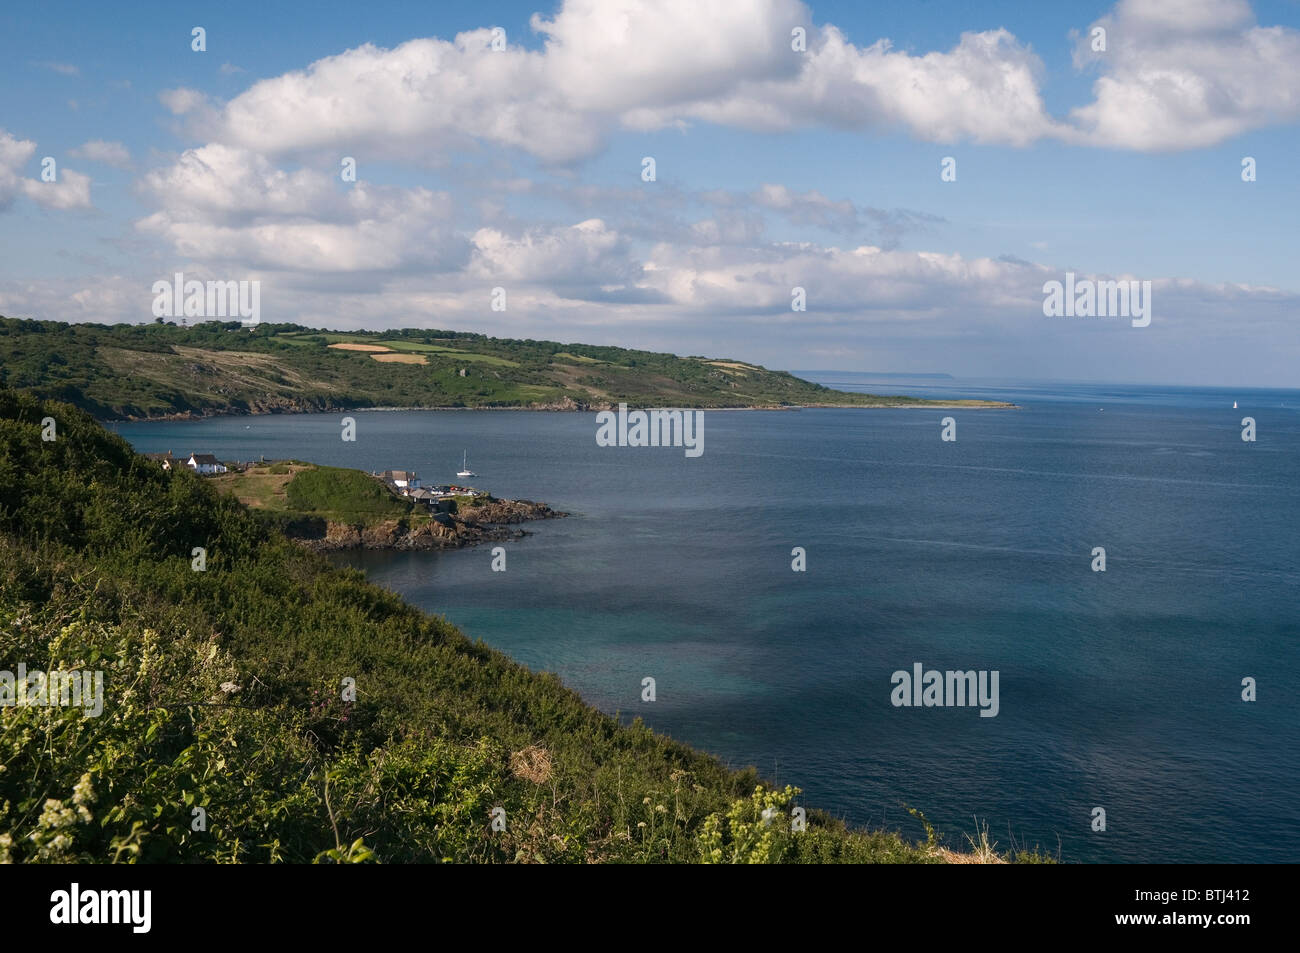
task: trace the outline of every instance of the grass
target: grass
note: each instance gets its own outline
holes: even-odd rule
[[[314,517],[351,525],[372,525],[390,520],[400,520],[412,524],[427,522],[428,514],[411,502],[397,496],[382,482],[361,471],[296,462],[292,463],[278,462],[252,467],[244,472],[232,472],[209,478],[213,485],[251,508],[288,517]]]

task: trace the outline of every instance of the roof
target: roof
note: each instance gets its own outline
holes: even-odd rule
[[[143,454],[147,459],[163,461],[174,460],[170,450],[169,451],[156,453],[149,453]]]
[[[220,461],[212,454],[200,454],[194,453],[188,458],[198,465],[220,465]]]
[[[407,481],[416,477],[415,471],[397,470],[386,470],[383,474],[384,479]]]

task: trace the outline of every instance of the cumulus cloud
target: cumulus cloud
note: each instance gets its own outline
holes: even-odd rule
[[[755,130],[784,130],[812,126],[862,130],[900,130],[926,142],[1024,145],[1048,138],[1081,144],[1149,150],[1178,149],[1211,144],[1246,130],[1300,116],[1300,32],[1256,26],[1247,0],[1125,0],[1095,24],[1108,28],[1108,50],[1095,55],[1081,38],[1075,64],[1099,69],[1094,102],[1073,111],[1067,121],[1049,116],[1039,90],[1045,66],[1035,52],[1004,28],[965,32],[951,49],[916,53],[895,48],[887,37],[859,46],[833,25],[813,26],[809,9],[797,0],[755,0],[747,5],[718,0],[566,0],[551,20],[535,15],[530,25],[545,38],[539,51],[513,43],[494,50],[490,28],[468,31],[449,40],[420,37],[388,50],[368,44],[313,62],[307,68],[257,82],[223,105],[190,88],[164,91],[162,102],[208,138],[274,155],[344,149],[363,141],[381,158],[429,157],[476,146],[513,148],[550,163],[571,163],[597,153],[615,129],[654,130],[702,121]],[[792,50],[791,30],[805,30],[806,50]]]
[[[0,211],[9,208],[18,196],[24,196],[44,207],[59,210],[90,208],[92,204],[90,196],[90,177],[64,168],[58,168],[56,181],[50,182],[22,176],[20,170],[36,153],[36,143],[29,140],[20,140],[0,128]]]
[[[595,152],[602,140],[599,127],[569,105],[546,81],[544,56],[519,49],[492,51],[490,29],[459,34],[453,41],[417,38],[388,51],[369,44],[314,62],[309,68],[258,82],[228,104],[210,127],[214,137],[273,155],[339,147],[346,143],[368,142],[380,156],[408,158],[465,147],[477,141],[493,145],[515,147],[547,160],[566,161]]]
[[[23,194],[43,207],[59,210],[65,210],[92,207],[90,192],[90,177],[74,171],[60,168],[55,182],[46,182],[34,179],[22,179]]]
[[[358,183],[341,189],[337,175],[308,167],[291,172],[273,166],[265,157],[236,147],[212,144],[185,152],[174,164],[148,173],[140,184],[144,196],[159,207],[136,226],[167,241],[176,253],[193,259],[242,263],[250,267],[322,273],[445,268],[461,263],[469,251],[448,226],[454,206],[447,193]]]
[[[638,118],[639,111],[677,104],[686,104],[728,95],[738,83],[796,78],[800,68],[800,56],[791,49],[791,29],[811,26],[808,10],[797,0],[760,0],[745,4],[691,0],[567,0],[551,21],[534,14],[532,28],[546,36],[545,72],[549,84],[577,111],[623,115],[629,125],[662,123],[647,112]]]
[[[653,129],[697,119],[765,130],[821,123],[863,129],[894,124],[932,141],[1028,142],[1052,129],[1037,90],[1038,58],[1005,30],[965,34],[954,50],[917,56],[892,49],[887,39],[859,49],[831,25],[815,31],[806,7],[794,0],[758,0],[750,4],[680,0],[653,4],[637,0],[568,0],[551,21],[534,16],[533,27],[547,37],[541,52],[513,45],[493,51],[488,28],[463,33],[451,40],[415,39],[388,50],[368,44],[312,63],[308,68],[257,82],[200,124],[210,137],[274,155],[330,148],[365,140],[390,157],[435,154],[474,142],[516,148],[549,162],[569,162],[595,154],[613,128]],[[202,94],[185,89],[165,92],[163,102],[176,115],[196,114],[206,109]],[[791,49],[791,29],[810,31],[807,52]]]
[[[1074,129],[1065,137],[1078,143],[1148,151],[1166,151],[1210,146],[1253,129],[1300,119],[1300,31],[1279,27],[1259,27],[1247,0],[1122,0],[1113,11],[1092,25],[1106,30],[1106,51],[1093,51],[1090,28],[1075,50],[1076,65],[1097,67],[1102,73],[1093,86],[1094,102],[1071,112]]]

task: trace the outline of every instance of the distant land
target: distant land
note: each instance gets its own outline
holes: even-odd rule
[[[189,419],[218,415],[335,411],[362,408],[600,410],[618,406],[704,408],[860,407],[1007,408],[1013,404],[972,399],[943,401],[843,392],[743,361],[554,342],[492,338],[480,334],[428,329],[343,333],[267,322],[247,329],[237,321],[206,321],[186,328],[173,323],[102,325],[0,318],[0,385],[71,403],[102,420]]]
[[[942,373],[924,373],[857,371],[813,369],[806,369],[793,371],[795,375],[808,374],[830,375],[839,374],[849,374],[862,377],[875,377],[891,379],[948,380],[953,380],[952,374]]]

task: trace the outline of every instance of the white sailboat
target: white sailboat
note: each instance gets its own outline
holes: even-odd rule
[[[1234,400],[1233,409],[1238,409],[1238,403],[1235,401]]]
[[[478,476],[477,474],[469,469],[467,465],[467,451],[463,455],[463,460],[462,469],[457,472],[457,476],[462,478]]]

